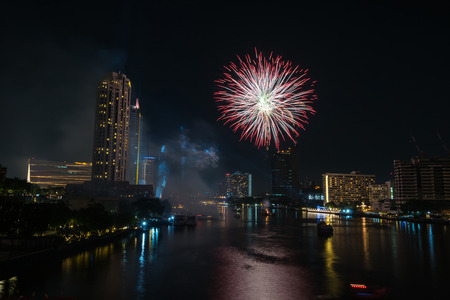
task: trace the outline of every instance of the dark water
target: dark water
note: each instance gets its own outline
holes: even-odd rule
[[[258,208],[244,208],[241,218],[236,218],[232,212],[223,207],[218,209],[224,214],[220,220],[200,222],[195,228],[154,228],[144,233],[62,259],[31,267],[22,273],[0,282],[0,295],[19,294],[29,296],[34,292],[39,296],[46,294],[53,296],[59,295],[74,296],[80,299],[300,299],[346,299],[352,295],[349,288],[349,283],[360,283],[388,288],[385,298],[394,299],[434,299],[446,294],[450,276],[450,227],[364,218],[344,218],[336,216],[283,210],[276,210],[275,217],[261,217]],[[317,218],[326,218],[334,226],[334,234],[330,237],[318,236],[316,226]]]

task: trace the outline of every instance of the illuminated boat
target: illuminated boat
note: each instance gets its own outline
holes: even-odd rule
[[[324,221],[320,221],[317,225],[317,230],[318,234],[325,235],[332,235],[333,233],[333,229],[332,225],[328,224]]]
[[[273,216],[276,214],[272,212],[271,212],[267,209],[265,209],[261,211],[261,214],[264,216]]]
[[[388,289],[386,287],[370,286],[369,286],[365,284],[356,283],[352,283],[354,284],[350,284],[351,292],[354,297],[354,298],[369,299],[385,299],[388,293]]]

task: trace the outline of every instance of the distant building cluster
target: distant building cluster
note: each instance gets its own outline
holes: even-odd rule
[[[45,188],[54,187],[60,187],[92,181],[98,183],[128,182],[133,185],[152,185],[155,171],[154,164],[154,158],[146,158],[141,154],[143,150],[142,143],[142,117],[138,100],[131,106],[131,82],[124,73],[108,72],[97,86],[97,91],[95,115],[94,138],[92,162],[74,162],[39,160],[33,158],[29,159],[27,181]],[[0,180],[2,175],[0,171]]]
[[[27,179],[29,183],[38,185],[42,188],[59,187],[67,187],[67,197],[74,208],[86,207],[90,201],[102,202],[109,210],[117,210],[119,200],[140,197],[152,197],[155,174],[155,158],[144,155],[142,135],[142,118],[138,98],[133,106],[131,100],[131,81],[125,74],[110,72],[105,74],[102,80],[98,83],[97,88],[92,162],[72,162],[29,159]],[[3,173],[0,168],[0,181]]]
[[[86,206],[90,200],[105,202],[105,206],[112,210],[116,210],[119,200],[140,197],[149,197],[154,195],[153,187],[160,181],[165,185],[165,180],[159,180],[156,172],[158,159],[148,155],[143,138],[143,118],[138,98],[132,105],[131,95],[132,87],[130,79],[124,74],[109,71],[97,85],[92,162],[75,162],[42,160],[31,158],[28,163],[27,181],[43,188],[56,187],[67,187],[68,197],[76,207]],[[450,201],[450,157],[432,158],[425,158],[422,153],[410,161],[394,160],[394,180],[380,184],[375,182],[375,175],[365,174],[355,171],[348,173],[322,173],[322,186],[316,185],[310,180],[300,180],[299,176],[298,145],[284,150],[277,150],[270,155],[271,171],[271,199],[292,199],[302,201],[321,201],[325,204],[359,203],[369,206],[376,211],[388,211],[408,201]],[[226,174],[226,192],[222,185],[221,197],[238,198],[252,197],[252,174],[237,172]],[[0,165],[0,183],[5,181],[7,169]]]

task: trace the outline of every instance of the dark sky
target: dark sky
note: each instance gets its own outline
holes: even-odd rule
[[[120,70],[132,80],[134,97],[139,97],[147,131],[146,137],[151,146],[150,154],[154,155],[163,144],[175,144],[180,137],[180,126],[184,126],[187,140],[198,149],[218,147],[219,165],[199,170],[198,175],[208,185],[228,172],[239,170],[254,173],[256,192],[265,192],[269,176],[265,152],[248,141],[239,141],[239,136],[217,121],[219,115],[212,95],[217,89],[214,80],[221,78],[224,66],[257,48],[267,54],[272,51],[297,65],[309,69],[309,76],[316,81],[318,99],[313,105],[316,113],[298,139],[300,147],[300,175],[320,181],[320,174],[327,172],[348,172],[355,170],[376,175],[379,183],[388,179],[395,159],[407,159],[418,154],[411,141],[410,130],[414,133],[420,147],[428,156],[446,154],[436,134],[436,129],[450,147],[449,95],[450,13],[449,5],[439,1],[331,1],[255,2],[251,4],[211,1],[209,5],[193,3],[189,1],[91,1],[14,3],[2,4],[0,95],[0,128],[1,132],[0,163],[8,168],[8,176],[26,178],[27,157],[54,160],[91,161],[96,86],[105,72]]]

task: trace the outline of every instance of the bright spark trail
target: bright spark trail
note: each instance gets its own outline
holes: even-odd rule
[[[271,53],[268,60],[255,49],[256,56],[254,60],[247,54],[244,61],[238,56],[239,64],[231,63],[226,67],[225,77],[216,81],[220,90],[214,94],[219,110],[222,114],[218,120],[222,120],[232,128],[234,132],[241,131],[241,140],[250,139],[259,148],[263,146],[269,147],[273,138],[275,146],[279,149],[280,141],[288,138],[295,142],[295,138],[299,136],[298,129],[305,129],[303,124],[307,124],[308,112],[314,114],[314,110],[310,105],[316,98],[314,87],[315,81],[311,81],[307,76],[307,70],[301,69],[297,66],[293,67],[291,62],[281,60],[281,56],[273,58]]]

